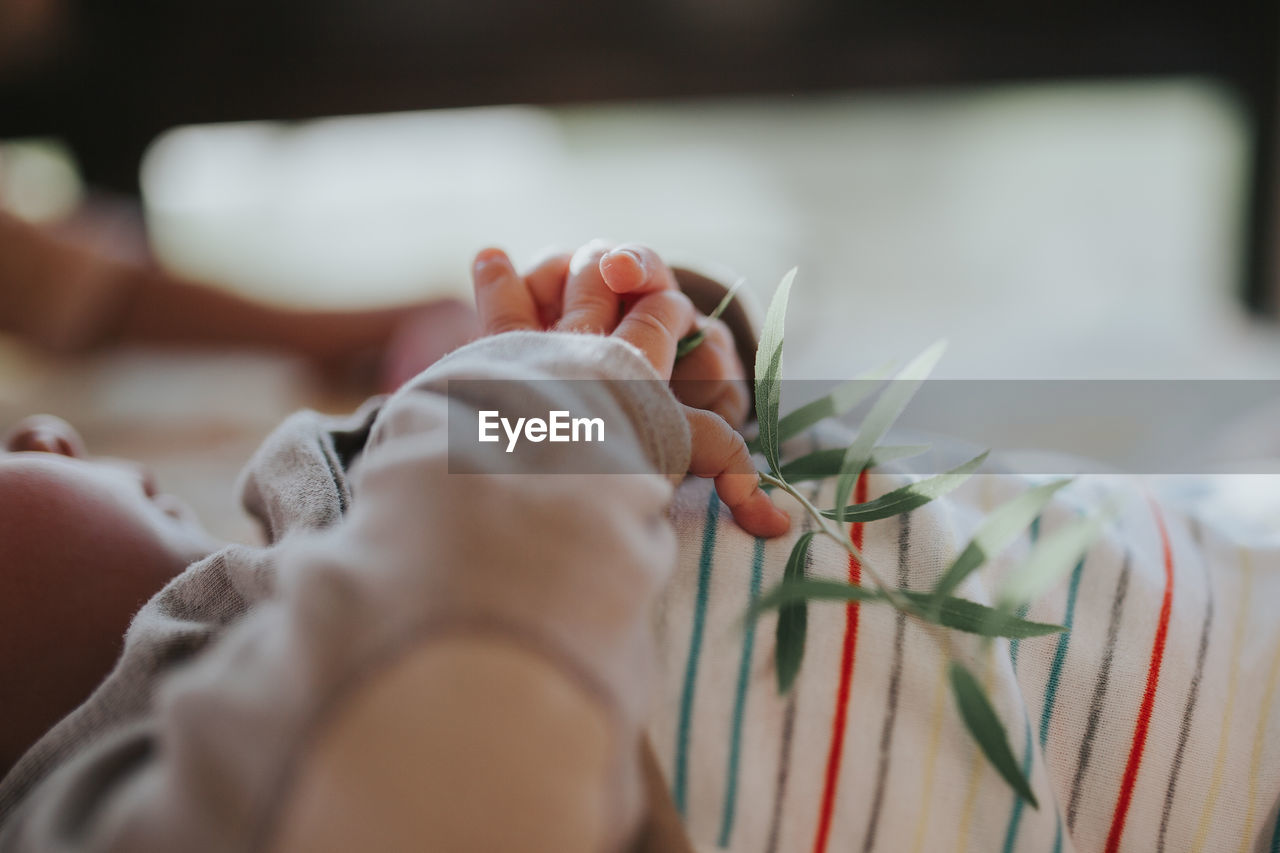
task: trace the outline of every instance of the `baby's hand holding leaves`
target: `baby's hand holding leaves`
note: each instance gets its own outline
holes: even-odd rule
[[[676,286],[668,267],[647,248],[631,246],[612,249],[599,241],[583,247],[570,259],[560,255],[547,260],[525,276],[518,275],[505,253],[493,248],[477,254],[473,274],[478,312],[486,334],[547,329],[548,318],[563,310],[552,322],[551,329],[614,336],[635,346],[663,378],[671,379],[680,341],[696,326],[696,312],[689,300]],[[790,517],[775,506],[763,491],[744,440],[725,417],[741,419],[747,404],[742,372],[727,329],[715,320],[698,328],[705,332],[701,355],[680,365],[684,376],[697,394],[712,393],[701,408],[682,400],[691,438],[690,474],[714,479],[717,492],[736,520],[746,531],[766,538],[781,535],[790,528]],[[732,394],[735,384],[741,388],[740,396]],[[630,304],[620,313],[623,299]]]

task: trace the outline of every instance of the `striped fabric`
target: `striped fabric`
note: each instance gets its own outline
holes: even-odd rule
[[[1064,489],[1019,544],[967,581],[960,594],[984,603],[1031,543],[1110,497],[1124,508],[1110,531],[1053,591],[1031,605],[1026,617],[1066,625],[1068,633],[991,645],[985,654],[978,639],[951,632],[950,646],[983,678],[1040,802],[1038,810],[1020,801],[982,758],[965,730],[949,693],[940,633],[881,605],[811,603],[805,661],[793,692],[778,696],[773,668],[775,617],[744,625],[741,616],[754,598],[780,581],[791,544],[808,525],[796,507],[793,534],[779,541],[758,541],[736,528],[706,481],[688,480],[676,495],[675,516],[682,561],[658,613],[665,688],[650,731],[691,836],[702,849],[799,853],[950,850],[1055,853],[1062,851],[1280,851],[1280,709],[1276,704],[1280,671],[1280,547],[1244,547],[1156,502],[1137,479],[1087,477]],[[850,534],[879,573],[915,590],[929,588],[988,511],[1033,484],[1027,477],[986,475],[909,516],[852,526]],[[811,576],[857,581],[863,572],[857,561],[820,536],[810,551]],[[858,500],[873,498],[905,482],[903,476],[872,472],[857,485]],[[831,505],[834,483],[813,486],[818,505]]]

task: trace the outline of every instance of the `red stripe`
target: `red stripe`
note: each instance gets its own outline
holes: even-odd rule
[[[855,660],[859,620],[859,606],[856,601],[846,604],[846,622],[842,655],[840,677],[834,714],[831,743],[826,766],[824,787],[813,853],[825,853],[832,821],[842,759],[852,678]],[[856,483],[854,501],[860,503],[867,501],[867,480],[865,469]],[[858,560],[850,554],[848,576],[850,584],[859,584],[861,579],[861,566]],[[850,525],[850,540],[856,548],[861,549],[863,541],[863,524],[855,523]]]
[[[1152,509],[1159,530],[1163,553],[1166,582],[1157,630],[1152,650],[1145,689],[1122,782],[1105,849],[1107,853],[1118,851],[1142,758],[1158,685],[1159,674],[1166,641],[1171,610],[1173,587],[1173,556],[1168,534],[1163,517],[1157,505],[1152,500]]]

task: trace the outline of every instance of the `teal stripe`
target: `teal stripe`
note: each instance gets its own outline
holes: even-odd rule
[[[1280,853],[1280,817],[1278,817],[1273,832],[1269,849],[1269,853]]]
[[[1041,749],[1045,748],[1051,718],[1056,702],[1056,698],[1069,641],[1084,562],[1082,557],[1073,570],[1069,586],[1067,603],[1063,621],[1066,630],[1059,634],[1047,681],[1044,703],[1040,721],[1038,738]],[[1016,797],[1006,838],[1005,853],[1011,851],[1010,842],[1016,835],[1022,812],[1022,800]],[[1055,804],[1055,837],[1053,853],[1060,853],[1062,840],[1062,823]]]
[[[694,618],[682,692],[676,749],[673,795],[676,807],[682,816],[686,815],[688,760],[688,751],[695,687],[704,631],[713,557],[715,548],[720,502],[713,489],[710,495],[704,526],[702,546],[700,558]]]
[[[1021,797],[1015,795],[1012,811],[1003,847],[1003,853],[1012,853],[1017,835],[1024,806],[1024,802]],[[1024,706],[1023,716],[1024,720],[1024,757],[1021,770],[1024,777],[1029,777],[1032,757],[1031,731],[1029,717]],[[1020,641],[1016,638],[1010,641],[1011,663],[1016,673],[1017,658]],[[1024,604],[1017,609],[1018,618],[1026,618],[1030,604]],[[1032,526],[1032,540],[1033,544],[1038,534],[1038,517]]]
[[[1013,811],[1008,825],[1002,853],[1012,853],[1017,834],[1024,805],[1023,799],[1015,795]],[[1021,770],[1024,777],[1029,775],[1033,753],[1032,752],[1031,732],[1029,718],[1024,711],[1024,757]]]
[[[1042,750],[1045,746],[1051,718],[1054,708],[1073,623],[1074,612],[1084,564],[1084,557],[1075,566],[1071,577],[1066,608],[1063,623],[1066,630],[1058,634],[1057,642],[1048,677],[1039,731],[1039,740]]]
[[[1012,638],[1009,642],[1011,661],[1016,673],[1017,658],[1020,646],[1020,638]],[[1028,615],[1030,604],[1023,604],[1016,609],[1015,616],[1020,619],[1025,619]]]
[[[1040,532],[1041,517],[1037,516],[1032,520],[1029,530],[1029,539],[1032,546],[1038,541]],[[1009,643],[1011,661],[1016,671],[1017,658],[1020,645],[1020,640],[1016,638],[1012,638]],[[1016,614],[1019,619],[1025,618],[1029,610],[1029,602],[1019,607]]]
[[[1071,573],[1071,583],[1066,594],[1066,612],[1062,619],[1062,626],[1067,629],[1057,636],[1057,645],[1053,650],[1053,660],[1048,668],[1048,680],[1044,688],[1044,706],[1041,710],[1041,727],[1039,727],[1039,742],[1042,750],[1048,739],[1048,724],[1053,716],[1053,707],[1057,701],[1057,687],[1062,681],[1062,664],[1066,659],[1066,649],[1071,639],[1071,624],[1075,619],[1075,594],[1080,592],[1080,575],[1084,575],[1084,558],[1082,557]],[[1062,845],[1062,818],[1055,803],[1053,810],[1053,853],[1061,853]],[[1021,799],[1014,807],[1014,816],[1010,819],[1015,825],[1021,816]],[[1011,831],[1017,831],[1011,826]]]
[[[1063,622],[1065,629],[1058,637],[1048,676],[1038,735],[1040,747],[1044,749],[1067,651],[1084,563],[1083,557],[1073,569],[1069,585],[1067,602]],[[1005,838],[1004,853],[1011,853],[1023,812],[1024,802],[1015,795],[1013,808]],[[1061,817],[1055,808],[1055,837],[1053,853],[1061,853],[1062,829]],[[1031,755],[1028,727],[1023,771],[1024,775],[1029,771]],[[1015,639],[1010,642],[1011,659],[1016,669],[1019,641]],[[1039,538],[1040,518],[1032,522],[1030,534],[1033,543]]]
[[[729,846],[735,814],[743,720],[753,651],[756,619],[748,619],[746,625],[735,696],[727,774],[726,790],[718,844],[722,849]],[[748,607],[752,606],[760,594],[765,548],[765,540],[756,538],[754,550]]]

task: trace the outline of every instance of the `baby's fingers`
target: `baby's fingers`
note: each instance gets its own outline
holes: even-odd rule
[[[665,380],[671,377],[679,340],[693,328],[697,312],[691,302],[682,292],[665,290],[648,294],[639,298],[618,324],[613,334],[637,347]]]
[[[542,326],[537,305],[525,281],[517,275],[505,253],[497,249],[486,249],[478,253],[473,264],[473,279],[477,310],[483,335],[493,335],[515,330],[540,330]]]
[[[549,328],[557,322],[563,312],[564,296],[571,256],[567,253],[557,253],[544,256],[533,268],[525,273],[524,280],[538,308],[543,328]]]
[[[737,354],[732,334],[723,321],[701,318],[698,325],[703,329],[705,337],[700,345],[677,361],[673,369],[671,387],[678,399],[684,404],[715,412],[736,428],[745,422],[750,406],[750,396],[743,367]]]
[[[724,419],[713,413],[685,406],[685,410],[692,437],[692,453],[689,471],[696,476],[714,478],[716,491],[722,501],[730,510],[736,522],[747,532],[757,536],[772,538],[786,533],[790,527],[790,517],[776,507],[760,487],[757,473],[743,439]]]
[[[620,297],[625,294],[631,299],[663,290],[678,291],[679,287],[672,272],[656,253],[645,247],[634,244],[611,248],[605,240],[594,240],[575,251],[570,261],[562,314],[557,325],[561,330],[603,334],[609,334],[617,324],[622,303]]]
[[[601,257],[608,252],[608,244],[601,240],[594,240],[578,249],[572,256],[568,269],[568,276],[564,291],[563,312],[556,324],[557,330],[593,334],[610,334],[617,325],[621,309],[621,300],[605,283],[601,275],[600,264]]]
[[[601,277],[609,289],[618,294],[637,294],[666,289],[675,290],[680,289],[673,274],[657,253],[646,247],[635,244],[624,244],[608,251],[601,256],[598,263]]]

